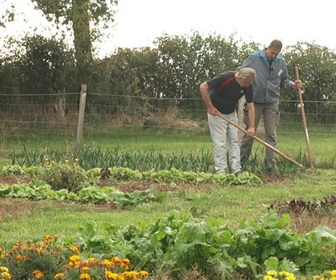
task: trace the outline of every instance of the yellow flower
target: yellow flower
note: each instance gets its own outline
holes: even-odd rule
[[[114,273],[110,271],[106,271],[105,274],[106,278],[109,280],[117,280],[118,278],[118,274],[116,273]]]
[[[7,272],[9,272],[9,269],[8,268],[4,266],[0,266],[0,271]]]
[[[80,276],[80,279],[83,280],[91,280],[91,276],[90,275],[86,273],[82,273]]]
[[[9,272],[2,272],[0,275],[2,278],[0,279],[6,280],[10,280],[11,278],[11,274],[10,276]]]
[[[61,279],[64,275],[64,273],[57,273],[54,277],[54,279]]]
[[[149,275],[150,274],[146,271],[141,270],[139,273],[141,277],[148,277]]]
[[[279,276],[284,276],[286,280],[294,280],[296,279],[294,275],[293,274],[286,271],[281,271],[280,273],[279,271]]]
[[[74,255],[70,256],[69,260],[72,262],[79,262],[80,260],[79,256],[77,255]]]
[[[277,279],[272,276],[268,275],[267,275],[263,277],[263,280],[275,280]]]
[[[81,270],[83,273],[87,273],[89,269],[89,267],[85,266],[81,268]]]
[[[267,275],[272,276],[277,276],[277,271],[273,270],[269,270],[268,272],[267,270]]]

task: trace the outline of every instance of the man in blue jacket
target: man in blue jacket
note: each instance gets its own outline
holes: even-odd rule
[[[288,76],[288,70],[284,59],[280,54],[282,47],[282,42],[279,40],[273,40],[267,48],[256,52],[249,56],[238,69],[246,67],[250,67],[256,70],[257,75],[253,82],[254,96],[253,96],[255,111],[255,123],[254,128],[257,130],[261,117],[263,117],[265,134],[265,142],[276,148],[276,130],[278,125],[280,114],[279,110],[280,88],[288,88],[296,89],[301,88],[302,84],[300,80],[292,81]],[[243,136],[240,149],[241,153],[241,164],[244,165],[250,156],[254,139],[245,134]],[[275,152],[266,148],[265,164],[267,173],[271,175],[276,172],[275,159]],[[248,126],[248,117],[247,110],[245,110],[244,119],[245,124]]]

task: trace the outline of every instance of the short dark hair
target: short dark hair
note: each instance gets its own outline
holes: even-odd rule
[[[268,48],[273,49],[281,50],[282,48],[282,42],[280,40],[274,39],[270,44],[268,47]]]

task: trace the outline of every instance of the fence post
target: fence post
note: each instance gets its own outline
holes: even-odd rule
[[[77,136],[77,142],[76,140],[77,146],[81,144],[83,136],[83,126],[84,122],[85,106],[86,102],[87,86],[86,84],[82,84],[81,88],[80,99],[79,112],[78,117]]]

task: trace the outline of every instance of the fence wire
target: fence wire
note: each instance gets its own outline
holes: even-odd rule
[[[143,130],[153,129],[156,134],[158,130],[172,130],[184,133],[208,133],[206,108],[201,97],[193,98],[152,98],[144,96],[137,96],[91,93],[87,93],[84,124],[84,134],[120,132],[137,134]],[[13,95],[0,95],[0,117],[2,121],[0,126],[1,138],[13,136],[24,136],[28,137],[37,135],[52,136],[75,135],[77,127],[80,93],[61,93],[57,94]],[[336,102],[326,101],[304,101],[305,116],[310,133],[331,134],[336,134]],[[277,133],[297,133],[302,131],[302,116],[301,111],[298,107],[298,100],[281,100],[280,105],[280,124]]]

